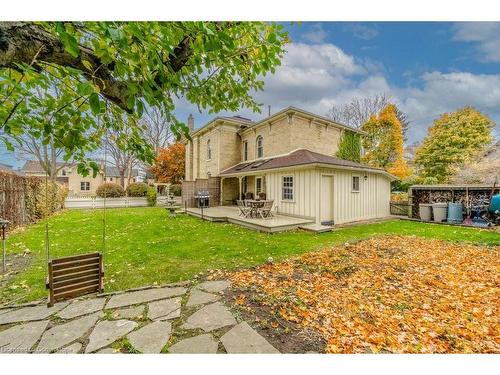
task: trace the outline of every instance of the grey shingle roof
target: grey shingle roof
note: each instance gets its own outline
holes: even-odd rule
[[[298,166],[312,164],[323,164],[335,166],[356,168],[358,169],[371,170],[381,172],[386,172],[382,169],[369,166],[365,164],[349,161],[303,149],[299,149],[286,155],[249,162],[240,163],[221,172],[220,175],[225,175],[273,169],[294,166]]]

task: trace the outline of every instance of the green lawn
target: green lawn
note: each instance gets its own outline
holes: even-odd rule
[[[365,238],[378,234],[394,234],[413,235],[457,241],[468,241],[479,244],[500,245],[500,234],[485,230],[397,220],[343,228],[329,233],[315,234],[299,231],[274,234],[265,234],[252,231],[230,224],[209,222],[183,215],[172,218],[168,217],[164,208],[132,208],[128,209],[107,209],[107,243],[104,257],[106,276],[106,291],[111,291],[154,284],[161,284],[189,279],[210,269],[232,269],[256,265],[264,262],[271,256],[276,260],[300,254],[327,246]],[[21,253],[26,249],[30,249],[32,260],[30,266],[12,278],[4,288],[0,289],[0,302],[16,299],[20,302],[45,297],[44,281],[46,272],[46,263],[44,243],[44,220],[14,234],[8,238],[8,253]],[[78,210],[69,210],[49,218],[51,253],[52,257],[78,254],[102,249],[102,211]]]

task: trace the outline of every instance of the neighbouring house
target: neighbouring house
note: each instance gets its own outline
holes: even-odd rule
[[[1,172],[5,172],[9,173],[18,174],[18,172],[13,169],[12,166],[13,165],[10,165],[3,163],[0,162],[0,170]]]
[[[274,200],[273,210],[279,214],[311,219],[317,224],[337,224],[389,216],[390,184],[395,178],[384,170],[358,163],[340,159],[335,156],[343,132],[349,131],[364,135],[362,131],[348,127],[321,116],[293,107],[289,107],[257,122],[241,117],[216,117],[204,126],[195,130],[192,115],[188,120],[192,140],[184,140],[186,147],[186,169],[183,187],[183,198],[185,206],[193,206],[195,201],[193,197],[201,187],[207,186],[211,196],[210,205],[233,205],[247,193],[257,196],[263,191],[268,199]]]
[[[121,184],[120,174],[118,168],[112,167],[106,167],[106,177],[104,177],[103,171],[94,177],[91,172],[88,176],[80,175],[77,171],[77,165],[75,164],[58,163],[56,167],[60,168],[57,173],[56,180],[57,182],[68,186],[69,195],[94,195],[98,187],[104,182],[111,182]],[[21,171],[27,176],[45,177],[46,174],[41,165],[38,161],[27,160],[21,169]],[[138,169],[132,169],[131,174],[130,183],[138,181]],[[126,177],[124,180],[124,189],[128,186],[129,182]]]

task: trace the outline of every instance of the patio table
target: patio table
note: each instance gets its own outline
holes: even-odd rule
[[[246,205],[251,208],[250,216],[253,218],[258,218],[259,216],[259,210],[263,207],[265,202],[267,202],[267,200],[260,200],[248,199],[244,201]]]

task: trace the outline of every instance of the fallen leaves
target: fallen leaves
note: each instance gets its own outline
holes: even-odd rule
[[[333,353],[384,352],[403,353],[500,353],[500,308],[499,247],[485,247],[403,236],[385,236],[311,253],[280,263],[263,265],[259,268],[232,273],[229,277],[236,287],[250,289],[261,296],[260,303],[268,305],[280,318],[316,330],[327,342],[326,351]],[[236,302],[242,306],[247,302],[242,297]]]

